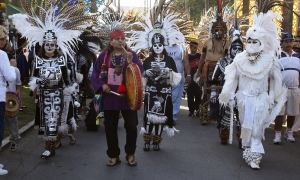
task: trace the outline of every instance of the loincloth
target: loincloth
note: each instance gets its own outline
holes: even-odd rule
[[[209,79],[211,79],[213,73],[216,65],[218,61],[213,61],[205,60],[205,64],[203,66],[201,78],[201,84],[202,84],[208,80]]]

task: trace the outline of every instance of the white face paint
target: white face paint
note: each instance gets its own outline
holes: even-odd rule
[[[242,52],[242,46],[236,45],[231,48],[231,52],[230,52],[232,56],[233,57],[237,56],[235,55],[237,54],[241,52]]]
[[[154,43],[152,47],[155,53],[157,54],[161,54],[162,53],[164,48],[163,44],[159,43]]]
[[[48,53],[54,53],[54,52],[56,48],[56,42],[54,41],[46,41],[44,47],[45,52]]]
[[[251,54],[261,52],[264,47],[263,46],[261,42],[257,39],[248,39],[247,42],[246,48],[246,52],[250,53]]]

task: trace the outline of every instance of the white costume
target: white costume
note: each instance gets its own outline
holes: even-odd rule
[[[246,50],[236,55],[232,64],[228,65],[225,70],[225,83],[221,94],[219,97],[219,102],[224,105],[231,101],[236,97],[240,120],[242,125],[241,135],[243,146],[247,149],[243,152],[243,156],[247,163],[253,168],[258,169],[261,158],[261,154],[265,153],[265,152],[260,139],[264,139],[264,131],[276,117],[280,111],[286,99],[287,89],[282,86],[282,78],[280,69],[278,65],[278,59],[276,55],[280,49],[279,38],[276,30],[278,28],[276,24],[272,22],[272,19],[281,16],[270,11],[266,13],[259,13],[258,15],[254,15],[254,24],[247,32],[246,37],[247,41]],[[234,94],[234,93],[238,87],[238,92],[234,95]],[[270,77],[270,83],[267,82]]]

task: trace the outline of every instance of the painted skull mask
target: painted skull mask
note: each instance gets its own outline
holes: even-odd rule
[[[161,54],[163,52],[164,46],[163,44],[159,43],[154,43],[152,47],[155,53],[157,54]]]
[[[46,53],[54,53],[54,52],[56,48],[56,44],[57,46],[56,41],[46,41],[44,44],[44,49]]]
[[[157,33],[153,35],[152,40],[152,45],[153,51],[157,54],[161,54],[163,52],[164,48],[164,36],[158,33]]]
[[[238,44],[233,44],[231,48],[230,53],[232,57],[233,57],[237,56],[235,55],[243,51],[243,49],[242,45],[237,43]]]

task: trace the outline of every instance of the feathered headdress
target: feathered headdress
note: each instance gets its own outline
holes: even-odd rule
[[[98,20],[99,24],[99,28],[98,29],[99,33],[98,34],[101,39],[103,39],[105,44],[107,44],[110,38],[111,33],[118,30],[123,31],[123,32],[128,30],[129,25],[129,21],[127,21],[123,15],[123,12],[117,12],[117,11],[114,7],[109,4],[103,4],[105,5],[101,5],[100,8],[99,8],[102,13]]]
[[[155,6],[149,13],[148,17],[144,16],[142,21],[138,22],[132,24],[132,30],[128,33],[132,34],[127,44],[133,48],[133,50],[137,51],[140,49],[147,49],[153,46],[151,41],[154,34],[158,33],[164,36],[165,42],[164,40],[164,45],[172,45],[177,44],[180,48],[185,42],[185,38],[183,34],[178,26],[183,20],[178,18],[179,14],[164,14],[162,13],[167,12],[166,7],[168,7],[170,2],[164,7],[165,0],[161,0],[158,4],[158,6]]]
[[[237,17],[237,13],[240,7],[239,5],[236,10],[235,8],[234,15],[234,17],[232,22],[232,26],[230,30],[229,29],[229,34],[230,42],[228,50],[231,51],[232,46],[235,44],[240,44],[243,48],[243,41],[241,36],[240,27],[242,19],[238,19]],[[229,52],[228,55],[230,54]]]
[[[82,3],[67,3],[61,8],[57,12],[57,8],[61,0],[53,0],[41,1],[39,8],[39,16],[37,16],[32,8],[33,6],[34,0],[29,1],[25,0],[21,0],[21,4],[26,14],[15,14],[10,16],[17,30],[22,33],[23,37],[27,37],[28,41],[28,48],[34,47],[38,42],[41,46],[45,40],[55,40],[58,46],[61,50],[65,57],[69,56],[72,60],[74,55],[73,47],[76,47],[77,42],[78,38],[82,32],[86,30],[86,28],[92,26],[96,19],[96,16],[91,16],[82,14],[88,7]]]
[[[249,28],[246,34],[246,39],[250,38],[253,39],[257,39],[263,42],[264,44],[264,49],[265,51],[269,51],[273,50],[277,52],[278,54],[281,51],[279,38],[280,40],[279,34],[281,33],[281,29],[277,24],[273,22],[273,19],[277,18],[281,20],[282,20],[282,16],[280,14],[276,13],[275,13],[271,10],[273,7],[280,6],[284,7],[290,10],[299,17],[300,17],[297,13],[292,10],[288,5],[289,2],[285,1],[275,0],[260,0],[257,5],[253,6],[257,8],[257,14],[254,14],[253,19],[253,27]]]

